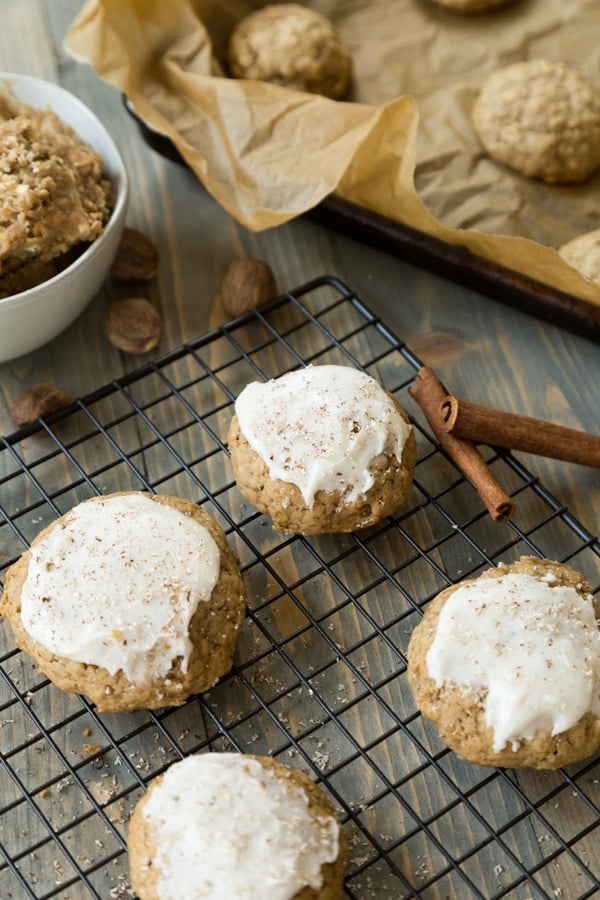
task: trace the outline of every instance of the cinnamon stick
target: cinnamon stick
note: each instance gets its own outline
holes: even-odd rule
[[[511,413],[480,405],[448,395],[441,400],[438,415],[441,429],[455,437],[519,451],[528,452],[559,460],[600,468],[600,437],[536,418]]]
[[[469,440],[457,437],[441,428],[440,408],[441,402],[449,395],[431,368],[424,366],[418,371],[413,386],[409,389],[409,393],[421,407],[428,422],[440,444],[464,475],[473,485],[494,521],[501,522],[506,521],[514,515],[516,508],[514,503],[497,481],[491,470],[474,444]]]

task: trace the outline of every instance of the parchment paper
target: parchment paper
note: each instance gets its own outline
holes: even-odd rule
[[[487,158],[471,125],[470,110],[481,84],[492,71],[519,59],[546,58],[577,66],[600,85],[600,0],[517,0],[503,9],[469,16],[446,10],[427,0],[319,0],[307,3],[330,18],[353,55],[354,71],[352,91],[344,103],[268,84],[228,78],[224,67],[226,41],[236,20],[264,3],[237,0],[88,0],[65,36],[65,47],[73,56],[90,63],[101,78],[127,94],[137,114],[150,127],[169,137],[207,190],[238,221],[253,231],[273,227],[307,211],[331,193],[439,238],[598,305],[600,289],[562,261],[555,248],[575,235],[600,226],[600,172],[582,185],[552,186],[527,179]]]

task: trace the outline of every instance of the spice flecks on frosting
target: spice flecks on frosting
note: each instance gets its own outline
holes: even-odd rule
[[[241,432],[252,448],[265,461],[271,477],[297,485],[307,505],[312,507],[317,491],[340,491],[349,503],[369,491],[374,482],[373,467],[384,454],[393,454],[400,464],[404,445],[412,429],[399,413],[393,400],[375,379],[351,366],[319,365],[288,373],[264,383],[254,382],[247,385],[237,398],[235,409]]]
[[[281,777],[255,760],[236,753],[219,753],[191,756],[171,766],[149,796],[143,808],[143,814],[157,843],[153,864],[158,871],[157,890],[162,900],[226,900],[259,897],[263,900],[290,900],[305,886],[318,890],[322,885],[321,867],[337,858],[339,847],[339,825],[333,816],[315,817],[309,810],[306,793],[292,781]]]
[[[142,494],[123,494],[87,501],[73,508],[63,521],[32,547],[27,574],[22,590],[21,611],[22,624],[34,640],[60,657],[105,668],[111,675],[122,669],[128,679],[137,684],[167,673],[178,657],[185,672],[192,647],[188,632],[190,621],[199,603],[208,600],[219,577],[220,555],[216,542],[204,526],[178,510]]]
[[[462,584],[449,596],[440,613],[435,637],[427,653],[428,673],[438,686],[450,682],[474,691],[485,691],[486,722],[494,731],[494,752],[498,752],[510,743],[532,738],[538,729],[544,729],[555,735],[568,730],[589,711],[600,717],[600,633],[590,597],[584,597],[572,587],[563,586],[548,578],[541,580],[531,575],[512,573],[495,578],[479,579]]]

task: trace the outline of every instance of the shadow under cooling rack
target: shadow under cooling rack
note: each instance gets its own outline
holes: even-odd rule
[[[445,747],[416,708],[405,677],[405,653],[409,637],[427,602],[449,584],[525,554],[560,559],[585,574],[597,593],[600,582],[600,546],[513,456],[487,448],[488,463],[518,505],[513,521],[492,523],[477,495],[423,427],[407,391],[421,363],[344,283],[324,276],[106,386],[43,422],[41,434],[25,429],[0,441],[0,577],[42,528],[82,499],[117,490],[146,490],[184,496],[201,504],[222,524],[241,565],[249,599],[234,668],[214,689],[176,709],[102,716],[84,698],[59,692],[16,647],[4,622],[0,666],[0,898],[109,898],[130,896],[126,848],[127,819],[150,779],[188,753],[228,750],[266,754],[311,773],[338,808],[353,854],[344,890],[354,900],[416,898],[585,898],[600,892],[600,763],[597,758],[555,773],[485,769],[461,761]],[[419,455],[411,497],[398,515],[363,533],[306,538],[275,534],[268,521],[243,500],[234,483],[225,440],[235,398],[247,381],[270,378],[309,363],[345,363],[368,371],[413,412]]]

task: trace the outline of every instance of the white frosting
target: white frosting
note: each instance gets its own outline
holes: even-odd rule
[[[339,826],[334,816],[316,818],[309,811],[305,792],[288,779],[281,778],[255,760],[236,753],[193,755],[170,766],[159,785],[154,788],[142,810],[157,845],[152,865],[158,870],[157,894],[164,900],[289,900],[307,885],[316,890],[322,886],[321,866],[337,859],[339,848]]]
[[[438,686],[448,681],[475,691],[486,690],[485,705],[486,721],[494,730],[493,752],[499,752],[510,741],[516,749],[520,740],[532,738],[537,729],[546,729],[553,735],[566,731],[589,711],[600,716],[600,633],[590,597],[584,598],[574,588],[557,585],[555,578],[538,579],[530,575],[509,573],[501,577],[467,582],[452,593],[442,608],[435,637],[427,654],[428,673]]]
[[[347,502],[352,502],[369,490],[374,482],[372,466],[384,452],[392,452],[400,463],[404,445],[412,429],[398,412],[393,400],[375,379],[350,366],[322,365],[308,367],[266,382],[254,382],[247,385],[237,398],[235,409],[241,432],[252,448],[264,461],[272,477],[298,486],[307,505],[312,507],[317,491],[342,491]]]
[[[198,603],[209,599],[220,572],[220,552],[213,538],[201,524],[170,506],[154,501],[140,493],[91,500],[74,507],[61,525],[57,526],[33,547],[21,599],[21,621],[32,638],[59,657],[106,668],[111,675],[122,669],[129,680],[137,684],[166,674],[178,656],[185,672],[192,646],[188,633],[189,623]]]

